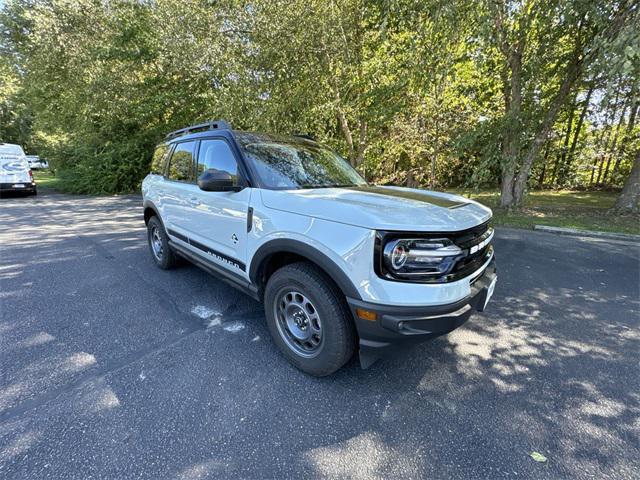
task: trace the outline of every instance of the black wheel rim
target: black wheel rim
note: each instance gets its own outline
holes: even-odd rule
[[[289,348],[302,357],[311,358],[318,354],[323,344],[324,338],[320,316],[316,308],[308,297],[299,291],[290,289],[283,289],[276,297],[274,308],[274,314],[279,334]]]

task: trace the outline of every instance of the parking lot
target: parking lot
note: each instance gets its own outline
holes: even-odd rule
[[[37,197],[0,199],[0,478],[318,478],[640,478],[640,416],[639,245],[629,243],[565,237],[523,230],[498,229],[496,244],[500,280],[491,307],[455,332],[362,371],[355,360],[333,376],[318,380],[298,372],[280,355],[267,334],[262,306],[189,264],[170,272],[154,267],[147,246],[139,197],[82,197],[47,193]],[[543,453],[548,462],[534,462],[531,452]]]

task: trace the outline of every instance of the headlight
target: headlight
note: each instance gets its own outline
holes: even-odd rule
[[[463,255],[463,251],[449,239],[443,238],[439,239],[416,238],[412,239],[396,239],[388,241],[383,247],[383,261],[387,271],[392,277],[409,279],[417,277],[428,278],[439,277],[450,272],[458,259]]]

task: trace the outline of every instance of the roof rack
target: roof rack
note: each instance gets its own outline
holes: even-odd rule
[[[173,131],[166,135],[165,139],[169,139],[195,132],[195,131],[208,130],[227,130],[232,128],[229,123],[223,120],[213,120],[202,123],[190,126],[180,129]]]
[[[313,141],[316,141],[316,138],[309,134],[299,133],[294,133],[293,136],[296,137],[305,139]]]

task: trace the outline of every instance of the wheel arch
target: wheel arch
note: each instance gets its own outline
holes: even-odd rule
[[[275,239],[268,242],[258,248],[252,258],[249,270],[249,275],[252,283],[258,287],[261,296],[269,276],[278,268],[273,268],[274,264],[278,267],[301,260],[309,261],[325,273],[340,289],[345,296],[357,299],[362,299],[356,287],[346,273],[328,256],[316,248],[297,240],[289,239]]]
[[[145,225],[148,225],[148,223],[151,217],[156,216],[162,221],[157,208],[153,203],[153,202],[147,200],[143,203],[144,215],[144,219]]]

